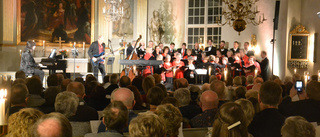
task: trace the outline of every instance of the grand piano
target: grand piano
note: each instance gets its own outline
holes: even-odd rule
[[[40,64],[42,64],[40,69],[42,70],[43,69],[48,69],[49,71],[49,75],[57,73],[56,72],[56,70],[62,70],[64,74],[66,74],[67,62],[66,60],[62,59],[61,55],[56,56],[56,52],[55,54],[56,49],[53,49],[48,58],[42,58],[40,62]]]

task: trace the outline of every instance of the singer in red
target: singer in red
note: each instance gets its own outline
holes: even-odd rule
[[[90,56],[93,72],[94,76],[98,79],[98,71],[100,70],[102,77],[106,76],[105,75],[104,57],[103,56],[105,51],[105,47],[104,38],[103,36],[99,36],[98,40],[93,42],[90,47],[88,51],[88,55]]]

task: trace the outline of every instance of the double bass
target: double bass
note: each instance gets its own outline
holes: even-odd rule
[[[129,77],[131,81],[135,78],[135,71],[134,73],[135,69],[134,70],[133,66],[128,67],[130,68],[124,68],[121,73],[120,76],[120,78],[125,75],[128,74],[127,76]],[[134,48],[130,55],[130,56],[127,57],[126,60],[139,60],[139,58],[136,52],[137,46],[137,42],[138,44],[142,37],[140,34],[139,37],[136,41],[135,46],[134,44]]]

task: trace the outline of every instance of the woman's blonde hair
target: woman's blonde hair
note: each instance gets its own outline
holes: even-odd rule
[[[166,126],[166,130],[168,135],[171,136],[177,136],[179,133],[179,129],[181,125],[181,123],[183,119],[179,109],[171,104],[165,104],[163,105],[159,105],[156,110],[155,113],[156,114],[160,117],[163,118]]]
[[[129,133],[130,137],[164,137],[166,134],[166,129],[164,120],[152,112],[144,112],[146,113],[141,113],[135,118],[130,121],[129,129]]]
[[[30,108],[25,108],[13,114],[9,117],[8,128],[8,137],[14,137],[21,136],[26,137],[31,136],[32,125],[44,114],[42,112],[36,109]]]
[[[235,103],[239,104],[241,107],[247,119],[247,125],[248,123],[247,127],[250,124],[253,119],[253,118],[255,114],[255,110],[252,103],[249,100],[245,99],[239,99],[235,101]]]

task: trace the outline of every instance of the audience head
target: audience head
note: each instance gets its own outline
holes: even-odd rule
[[[44,105],[47,106],[54,107],[55,100],[58,93],[62,92],[60,88],[58,87],[49,87],[45,90],[44,94],[44,98],[46,101]]]
[[[12,84],[12,86],[13,86],[17,84],[26,84],[26,83],[25,79],[24,79],[19,78],[15,80]]]
[[[225,98],[225,83],[221,81],[217,81],[219,80],[212,82],[210,86],[210,89],[215,92],[216,92],[219,98],[219,100],[224,100]]]
[[[264,81],[263,80],[261,77],[256,77],[254,80],[254,85],[259,84],[263,84]]]
[[[154,86],[161,88],[163,92],[165,98],[166,96],[167,98],[167,90],[165,86],[163,84],[159,83]]]
[[[64,79],[63,81],[62,79],[61,89],[62,91],[66,91],[68,84],[72,82],[72,80],[70,79]]]
[[[256,115],[259,111],[260,113],[260,105],[258,101],[258,99],[251,97],[247,99],[252,103],[252,104],[254,108],[255,112]]]
[[[22,79],[26,79],[26,75],[24,71],[18,70],[20,71],[16,71],[15,75],[15,79],[21,78]]]
[[[189,89],[190,90],[191,100],[196,101],[198,99],[200,94],[201,94],[201,90],[200,90],[199,86],[193,85],[191,85]]]
[[[49,75],[49,77],[47,79],[47,83],[48,87],[53,86],[58,86],[59,84],[59,79],[57,75],[58,74],[53,74]]]
[[[240,86],[235,89],[236,99],[245,98],[246,98],[245,95],[247,91],[246,87],[242,86]]]
[[[150,89],[155,86],[155,83],[151,77],[147,77],[143,79],[142,83],[142,87],[144,92],[147,93],[149,90]]]
[[[203,92],[200,98],[200,107],[202,108],[202,112],[203,111],[211,109],[215,109],[218,108],[219,103],[219,99],[217,94],[215,94],[217,93],[210,90],[206,90],[208,91]]]
[[[181,125],[182,119],[183,121],[182,114],[181,115],[180,110],[176,107],[170,104],[167,104],[163,105],[159,105],[156,110],[155,113],[156,114],[161,118],[163,119],[166,127],[166,131],[167,135],[172,136],[178,136],[179,132],[179,129]]]
[[[109,81],[110,75],[105,75],[103,78],[103,83],[108,83]]]
[[[174,80],[174,90],[176,90],[180,88],[188,88],[189,84],[187,79],[183,78],[179,78],[179,79]]]
[[[253,118],[255,114],[255,110],[253,105],[249,100],[245,99],[239,99],[234,102],[238,104],[241,106],[241,107],[247,119],[247,126],[249,126],[249,125],[253,119]]]
[[[174,97],[178,100],[179,103],[182,107],[185,106],[189,105],[191,99],[190,92],[187,88],[179,88],[181,89],[177,89],[174,93]]]
[[[215,117],[215,120],[213,124],[213,128],[212,137],[226,137],[230,136],[239,137],[248,137],[247,124],[247,120],[245,115],[240,105],[237,105],[239,104],[228,102],[230,103],[224,103],[220,108],[218,112]],[[232,127],[230,126],[233,125]]]
[[[300,116],[292,116],[287,118],[286,118],[285,122],[281,129],[281,133],[282,137],[315,137],[316,135],[316,131],[313,125],[310,123],[304,118]]]
[[[252,90],[260,91],[260,89],[262,85],[261,83],[256,83],[258,84],[254,84],[254,87],[253,85]]]
[[[216,80],[218,80],[218,79],[215,75],[211,75],[209,79],[209,83],[211,83]]]
[[[131,85],[131,81],[129,77],[127,76],[122,76],[120,79],[119,86],[122,87],[127,87],[127,86]]]
[[[77,78],[76,77],[74,81],[76,82],[79,82],[84,84],[84,79],[82,77],[78,77]]]
[[[83,98],[85,95],[85,88],[83,84],[79,82],[72,82],[68,84],[66,91],[69,91],[75,93],[78,97]]]
[[[65,91],[60,93],[56,96],[55,103],[55,108],[56,112],[58,112],[62,114],[66,117],[68,118],[76,114],[77,108],[79,104],[79,99],[76,95],[75,93],[69,91]]]
[[[161,102],[161,105],[166,104],[171,104],[176,107],[179,107],[180,106],[178,100],[174,97],[168,97],[164,98]]]
[[[310,81],[307,85],[306,91],[308,98],[313,100],[320,101],[320,83],[315,81]]]
[[[157,106],[160,105],[161,102],[165,97],[162,89],[156,86],[154,87],[153,87],[150,89],[149,90],[147,94],[147,102],[151,105]]]
[[[155,80],[155,84],[157,84],[161,83],[161,79],[162,80],[160,75],[156,73],[151,76],[153,76]]]
[[[246,81],[247,83],[246,79],[247,80],[245,76],[241,76],[240,79],[241,77],[241,82],[243,86],[246,86]]]
[[[119,80],[119,78],[118,74],[111,74],[110,79],[109,80],[111,84],[118,84]]]
[[[136,102],[134,106],[135,107],[134,110],[136,107],[140,107],[141,108],[143,104],[143,100],[139,91],[136,87],[137,86],[130,85],[126,87],[131,90],[134,94],[134,98],[135,102]]]
[[[31,77],[33,78],[28,78],[26,83],[28,90],[30,94],[39,95],[41,95],[43,90],[42,84],[40,80],[41,79],[39,79],[35,77]]]
[[[249,84],[253,84],[254,83],[254,79],[252,75],[248,75],[246,80],[248,83]]]
[[[261,88],[259,92],[259,100],[260,104],[262,104],[273,107],[277,107],[280,102],[282,95],[282,89],[279,85],[274,82],[270,81],[268,81],[263,84],[262,84]]]
[[[233,79],[233,82],[234,86],[241,86],[242,84],[242,82],[241,77],[237,76]]]
[[[139,91],[143,91],[142,84],[143,78],[140,76],[136,76],[132,81],[132,85],[136,86],[136,87]]]
[[[111,95],[111,102],[116,101],[120,101],[126,106],[128,110],[132,110],[134,105],[135,105],[134,94],[130,89],[126,88],[118,88],[114,90]]]
[[[130,121],[129,129],[129,133],[130,137],[165,137],[166,135],[166,129],[164,120],[155,114],[151,112],[144,112],[146,113],[141,113],[135,118]]]
[[[252,97],[258,99],[258,94],[260,93],[256,90],[251,89],[249,90],[245,93],[246,100],[247,99]]]
[[[210,90],[210,85],[212,85],[208,83],[204,83],[201,88],[201,92],[202,91]]]
[[[85,85],[89,85],[88,84],[93,81],[97,81],[97,79],[91,74],[87,74],[86,77],[85,81]]]
[[[22,136],[26,137],[31,136],[29,131],[32,130],[29,128],[33,126],[33,125],[43,114],[42,112],[36,109],[30,108],[25,108],[13,114],[9,117],[8,124],[8,135],[6,136],[19,137],[17,136]]]
[[[72,137],[72,128],[70,123],[68,119],[63,115],[59,113],[52,113],[44,115],[34,124],[33,129],[33,136],[36,137]]]
[[[115,130],[119,132],[123,132],[121,131],[125,128],[128,121],[128,110],[126,106],[120,101],[112,101],[103,111],[103,122],[105,125],[107,130]]]
[[[58,86],[60,86],[61,85],[63,80],[64,80],[64,75],[60,73],[56,74],[58,78]]]
[[[12,91],[11,94],[11,98],[10,98],[12,106],[13,105],[25,105],[28,94],[29,94],[27,86],[24,84],[17,84],[13,86],[11,90]]]

